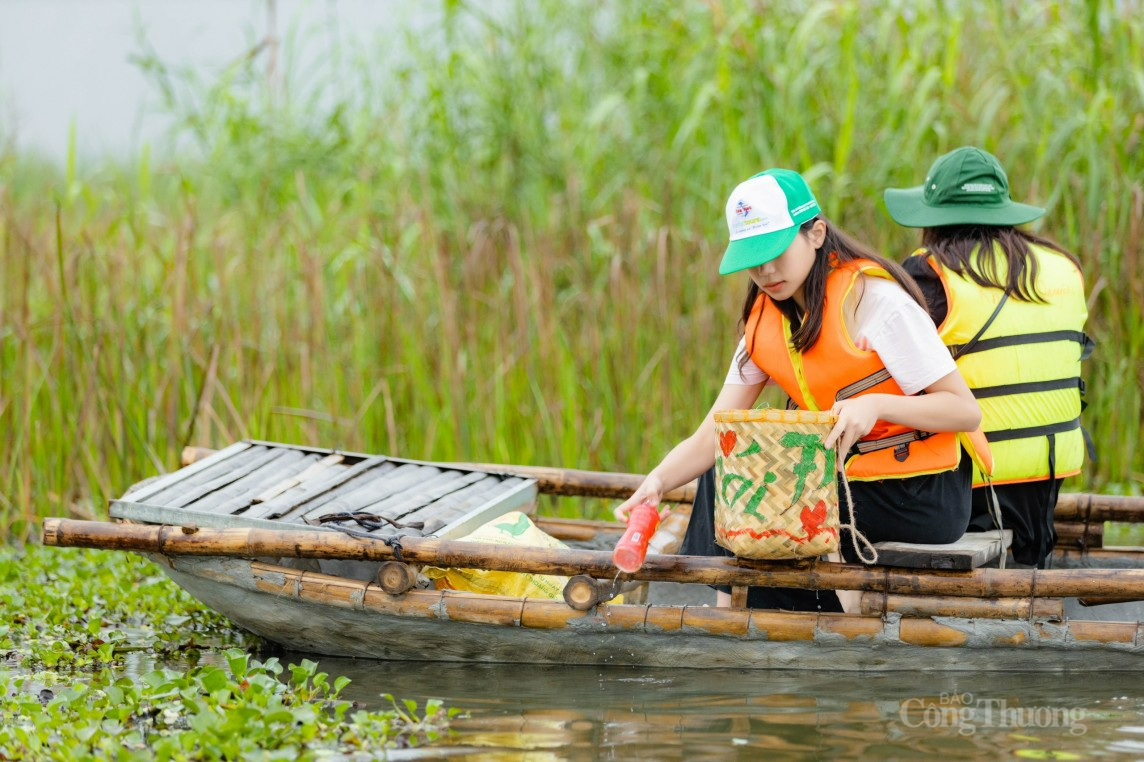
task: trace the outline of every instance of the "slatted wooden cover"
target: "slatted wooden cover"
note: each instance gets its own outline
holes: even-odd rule
[[[340,526],[384,538],[398,533],[444,537],[460,537],[485,522],[533,501],[538,491],[534,480],[441,464],[256,441],[242,441],[112,502],[110,516],[144,522],[219,527],[315,528]],[[321,524],[318,519],[329,514],[367,513],[384,527],[371,530],[352,520]]]

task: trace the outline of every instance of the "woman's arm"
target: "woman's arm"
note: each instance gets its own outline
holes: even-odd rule
[[[713,413],[718,410],[750,408],[755,403],[765,383],[749,385],[726,384],[723,388],[699,427],[692,435],[675,446],[647,476],[641,485],[630,498],[613,511],[618,520],[626,521],[631,508],[643,502],[659,505],[662,495],[693,480],[709,469],[714,464],[717,442]]]
[[[910,396],[871,394],[836,402],[831,411],[839,418],[823,445],[830,449],[837,441],[845,454],[861,437],[867,435],[879,419],[928,432],[953,432],[974,431],[981,423],[981,412],[979,406],[960,373],[955,370],[926,387],[925,394]]]

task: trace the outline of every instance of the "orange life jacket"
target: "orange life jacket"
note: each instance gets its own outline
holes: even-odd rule
[[[842,310],[848,294],[861,276],[893,278],[884,268],[869,260],[856,260],[832,266],[827,279],[821,331],[815,344],[801,353],[790,345],[791,324],[771,300],[761,294],[751,311],[745,330],[747,350],[755,364],[779,384],[798,408],[813,411],[830,409],[837,400],[874,393],[905,396],[876,352],[857,348],[847,329]],[[944,472],[959,466],[962,444],[985,473],[993,470],[988,446],[980,430],[966,435],[949,432],[922,432],[897,424],[879,420],[870,432],[858,442],[846,459],[846,477],[857,481],[907,477]]]

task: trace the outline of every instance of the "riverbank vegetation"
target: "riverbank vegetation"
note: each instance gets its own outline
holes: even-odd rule
[[[253,755],[265,759],[313,759],[362,751],[374,757],[386,750],[439,739],[454,713],[433,701],[421,708],[380,696],[375,707],[364,707],[338,698],[349,679],[330,677],[308,659],[251,658],[258,641],[194,601],[150,563],[135,554],[28,546],[24,550],[0,546],[0,609],[6,613],[0,625],[0,759],[241,759]]]
[[[1144,450],[1140,446],[1144,285],[1140,253],[1144,208],[1144,79],[1139,66],[1144,20],[1132,4],[1101,0],[1019,3],[970,0],[953,4],[709,3],[651,0],[641,3],[518,3],[490,16],[479,3],[452,2],[416,35],[312,58],[322,64],[268,75],[265,45],[215,75],[182,72],[144,48],[139,60],[176,121],[175,149],[145,147],[129,162],[91,165],[74,156],[59,169],[0,152],[0,428],[9,433],[0,457],[0,536],[29,537],[41,515],[104,516],[106,500],[145,476],[174,469],[184,444],[216,446],[249,437],[437,460],[495,461],[639,472],[651,467],[707,410],[729,362],[743,283],[715,274],[724,239],[722,203],[733,185],[766,165],[803,170],[836,222],[898,259],[915,248],[917,233],[894,226],[880,205],[883,187],[913,185],[936,155],[967,142],[988,147],[1009,167],[1015,197],[1051,209],[1039,230],[1077,252],[1084,264],[1097,352],[1085,368],[1089,406],[1083,417],[1100,454],[1071,488],[1139,494],[1144,487]],[[327,38],[297,30],[279,61]]]

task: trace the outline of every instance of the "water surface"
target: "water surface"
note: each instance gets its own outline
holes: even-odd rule
[[[1144,689],[1138,675],[1091,673],[1060,675],[1017,673],[926,673],[909,671],[864,675],[816,672],[569,667],[536,667],[517,665],[451,665],[322,658],[322,670],[354,679],[342,697],[381,707],[380,692],[423,702],[432,697],[468,711],[468,717],[453,722],[454,734],[433,749],[409,753],[409,758],[442,756],[461,759],[659,759],[672,760],[845,758],[850,759],[978,759],[1008,757],[1039,759],[1144,758]]]

